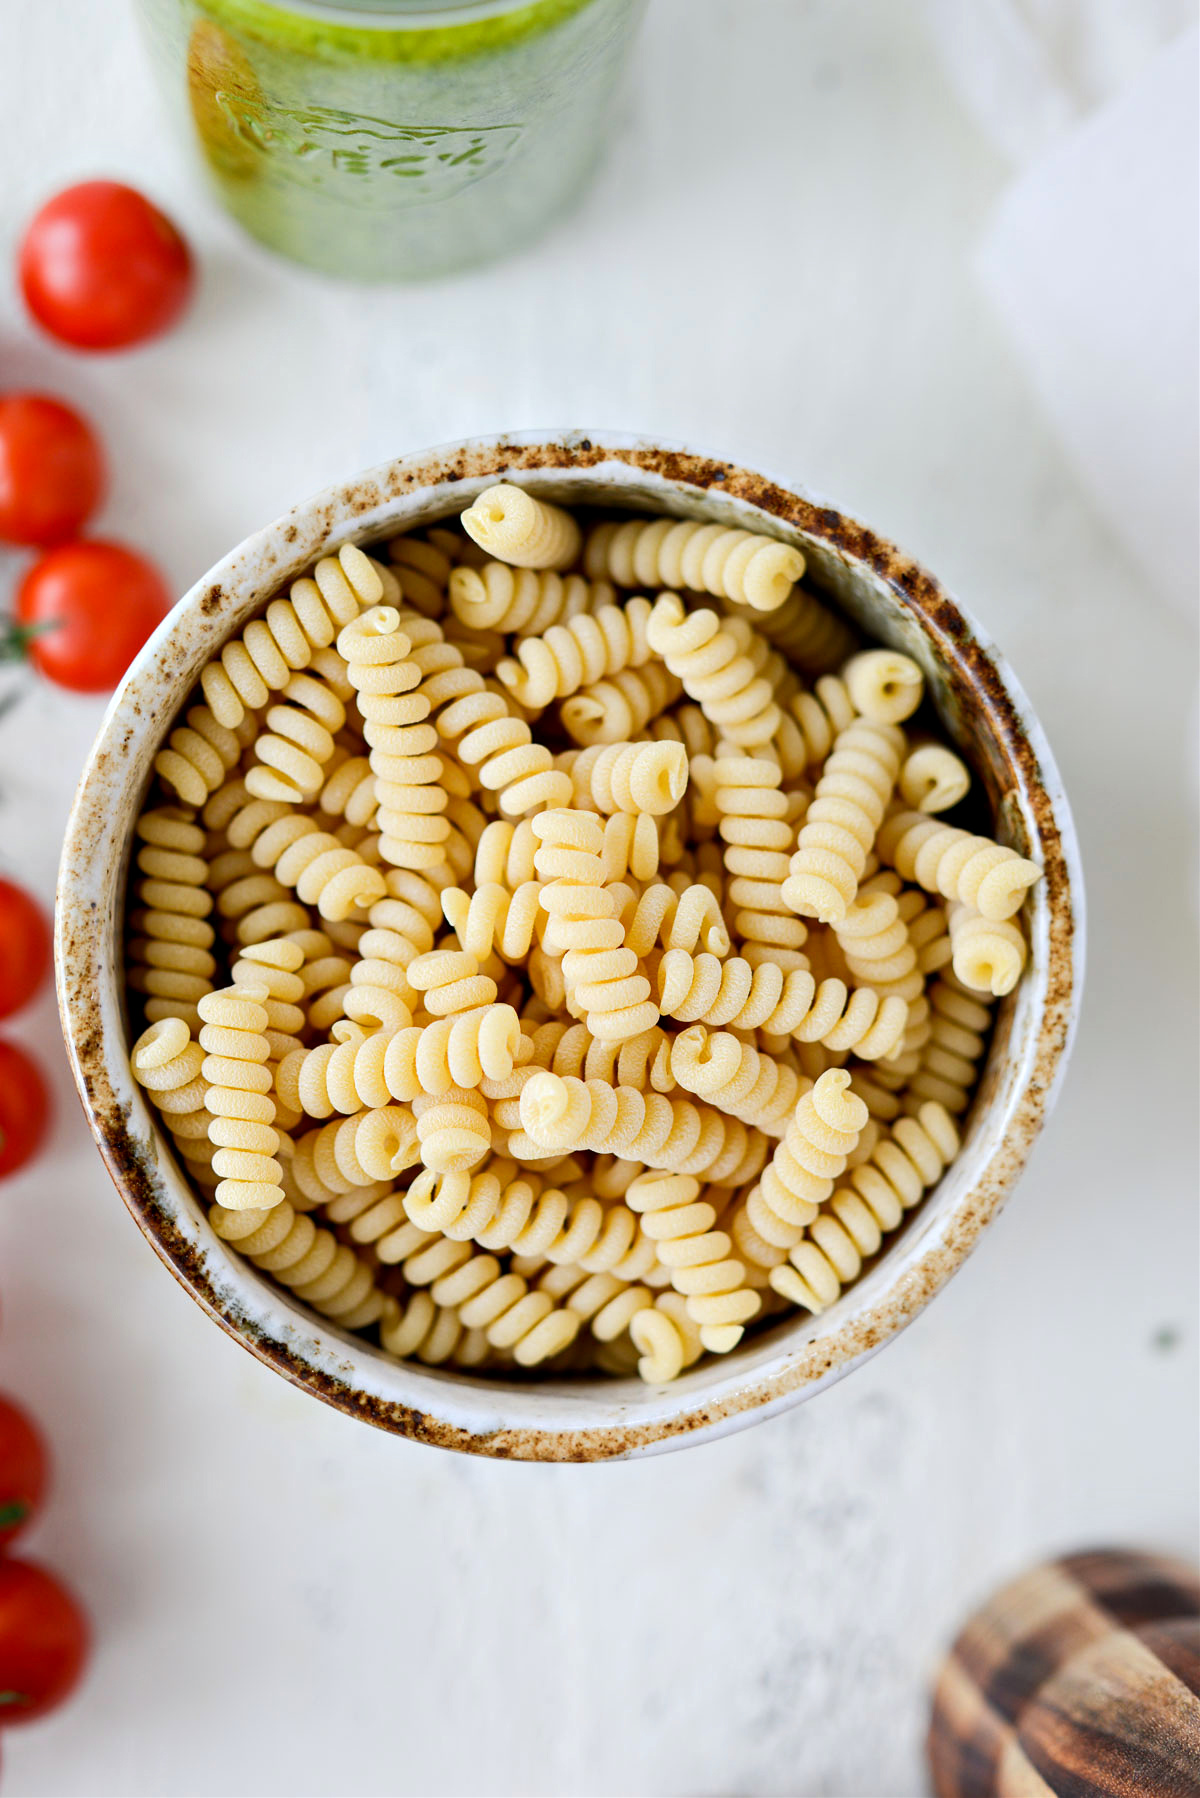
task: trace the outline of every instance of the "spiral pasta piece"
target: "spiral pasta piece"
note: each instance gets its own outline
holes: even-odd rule
[[[790,663],[808,674],[823,676],[841,665],[854,648],[855,636],[842,617],[821,603],[814,594],[798,585],[780,607],[770,612],[755,611],[752,615],[753,625],[787,657]]]
[[[895,995],[910,1004],[920,1001],[925,981],[919,967],[917,950],[911,940],[905,912],[911,909],[895,875],[885,871],[862,885],[844,917],[832,926],[834,938],[842,952],[850,976],[866,984],[881,997]],[[924,910],[917,895],[916,912]]]
[[[688,780],[688,756],[681,743],[668,742],[622,743],[587,748],[571,758],[569,767],[578,806],[607,814],[622,812],[662,816],[673,809],[683,796]]]
[[[912,715],[920,705],[924,692],[924,679],[920,666],[910,657],[893,649],[877,648],[859,652],[848,660],[840,672],[855,710],[872,723],[898,725]]]
[[[869,1119],[866,1105],[850,1088],[850,1075],[841,1069],[830,1069],[800,1098],[783,1141],[777,1144],[761,1178],[735,1214],[731,1232],[745,1259],[761,1267],[775,1258],[762,1255],[757,1244],[762,1241],[773,1251],[790,1250],[833,1190]],[[751,1228],[738,1230],[741,1219]]]
[[[495,673],[520,705],[535,711],[630,669],[642,667],[652,656],[646,633],[652,605],[646,598],[633,597],[621,605],[604,606],[594,613],[581,613],[547,630],[542,636],[525,636],[517,643],[515,656],[501,659]]]
[[[429,700],[418,692],[422,671],[408,658],[411,644],[400,623],[400,613],[392,607],[373,607],[344,628],[338,639],[339,652],[346,658],[349,680],[356,692],[370,750],[369,763],[374,778],[381,857],[394,866],[414,870],[434,869],[443,863],[451,828],[445,814],[448,802],[436,729],[429,721]]]
[[[762,1309],[760,1295],[744,1286],[744,1263],[731,1255],[732,1241],[724,1231],[714,1229],[718,1213],[713,1205],[700,1198],[701,1186],[693,1176],[647,1171],[632,1182],[627,1193],[630,1210],[641,1215],[643,1231],[655,1245],[660,1262],[669,1270],[675,1290],[685,1297],[688,1313],[698,1327],[702,1346],[714,1352],[728,1353],[743,1337],[745,1325]]]
[[[241,745],[233,734],[248,713],[266,707],[271,693],[283,690],[296,673],[308,667],[316,651],[333,643],[341,626],[355,616],[362,605],[375,603],[385,595],[384,571],[354,545],[344,545],[335,557],[323,557],[312,574],[293,583],[287,599],[272,600],[263,618],[252,621],[200,674],[204,704],[191,708],[185,726],[170,733],[168,747],[155,758],[155,770],[186,804],[203,805],[240,759]]]
[[[624,670],[610,678],[585,687],[562,703],[560,716],[563,727],[573,741],[586,747],[611,745],[634,737],[679,697],[683,690],[681,681],[660,662],[649,662],[640,668]]]
[[[727,955],[731,946],[720,903],[706,884],[691,885],[684,880],[681,891],[669,883],[655,882],[636,896],[630,888],[625,893],[621,911],[626,943],[640,959],[648,959],[657,945],[666,951],[694,952],[701,947],[714,958]]]
[[[608,1272],[623,1280],[643,1279],[655,1263],[655,1246],[640,1230],[638,1218],[625,1204],[604,1205],[587,1193],[569,1194],[506,1158],[496,1157],[473,1174],[421,1172],[403,1200],[408,1218],[422,1230],[437,1230],[453,1242],[472,1242],[493,1252],[506,1252],[555,1265],[570,1265],[591,1273]]]
[[[905,880],[914,880],[925,890],[968,905],[992,922],[1006,921],[1018,911],[1029,889],[1042,877],[1042,870],[1033,862],[987,838],[968,833],[917,812],[899,810],[888,818],[878,834],[877,847],[881,859],[893,866]]]
[[[784,902],[783,883],[788,879],[793,833],[788,817],[788,801],[781,789],[781,769],[775,760],[723,753],[714,761],[715,799],[726,869],[730,877],[725,896],[735,911],[732,924],[751,961],[768,957],[787,970],[805,965],[801,951],[807,935],[806,926]]]
[[[920,1054],[918,1069],[911,1075],[901,1099],[907,1111],[914,1112],[924,1101],[936,1101],[957,1117],[967,1110],[977,1078],[978,1064],[983,1056],[992,1017],[986,1005],[943,976],[933,982],[929,992],[931,1015],[929,1036]]]
[[[818,766],[825,761],[838,735],[853,723],[858,714],[844,682],[836,676],[828,674],[817,679],[811,691],[800,691],[784,701],[784,723],[795,726],[799,739],[798,758],[800,771]]]
[[[266,985],[231,987],[207,994],[197,1004],[203,1023],[198,1043],[206,1053],[201,1072],[209,1084],[203,1101],[210,1114],[209,1139],[214,1146],[213,1169],[221,1181],[216,1190],[216,1202],[232,1210],[270,1210],[286,1198],[280,1181],[282,1169],[275,1157],[281,1141],[274,1127],[275,1112],[267,1037],[268,1015],[265,1004],[269,995]]]
[[[785,902],[798,913],[829,923],[841,922],[854,898],[895,781],[904,744],[903,734],[894,726],[859,720],[840,733],[826,762],[799,836],[798,846],[782,889]]]
[[[539,814],[532,822],[539,844],[534,863],[543,883],[539,902],[549,921],[543,943],[550,952],[563,955],[562,970],[569,991],[585,1014],[587,1026],[594,1036],[620,1041],[657,1024],[659,1014],[650,997],[650,981],[639,971],[637,955],[626,943],[614,896],[606,889],[600,854],[605,839],[596,814],[560,808]]]
[[[608,578],[620,585],[689,590],[740,603],[762,612],[774,612],[792,598],[794,587],[805,571],[805,558],[798,549],[751,531],[714,524],[666,517],[652,520],[598,525],[589,532],[584,553],[584,569],[592,579]]]
[[[336,734],[344,727],[346,717],[344,699],[351,695],[340,653],[331,649],[315,651],[310,669],[293,675],[281,691],[281,702],[268,706],[265,717],[266,730],[256,738],[253,751],[254,761],[244,777],[247,791],[258,798],[296,803],[311,799],[324,786],[326,765],[334,755]]]
[[[533,881],[536,875],[534,859],[537,843],[530,820],[526,818],[514,824],[506,820],[494,820],[486,826],[478,842],[473,872],[476,889],[489,885],[502,885],[512,894],[521,884]]]
[[[465,666],[461,652],[447,641],[437,623],[401,613],[401,625],[410,639],[411,659],[421,672],[419,695],[428,701],[438,734],[457,761],[487,790],[496,792],[502,809],[514,818],[542,806],[568,804],[573,793],[569,777],[554,768],[552,754],[544,745],[534,742],[528,724],[516,715],[502,689],[492,690],[478,672]]]
[[[386,1352],[400,1359],[415,1359],[432,1366],[450,1365],[467,1369],[483,1366],[490,1357],[490,1350],[482,1332],[467,1329],[454,1310],[438,1306],[427,1291],[417,1291],[400,1298],[390,1294],[385,1298],[380,1323],[380,1341]]]
[[[685,690],[732,743],[747,749],[768,743],[779,727],[780,715],[768,682],[754,674],[752,663],[738,648],[737,640],[714,612],[702,608],[687,614],[675,593],[663,593],[656,601],[646,630],[649,646],[682,682]]]
[[[218,1179],[212,1168],[213,1153],[208,1138],[209,1114],[204,1103],[208,1084],[203,1075],[204,1052],[192,1039],[187,1023],[174,1015],[154,1022],[137,1040],[130,1053],[131,1071],[161,1115],[190,1174],[207,1193],[214,1189]]]
[[[148,1023],[175,1017],[198,1030],[197,1000],[211,990],[216,963],[211,951],[216,935],[208,920],[214,902],[206,887],[210,870],[205,855],[206,835],[187,813],[167,806],[143,812],[134,828],[140,843],[136,856],[137,880],[134,891],[138,904],[129,921],[136,934],[128,945],[129,984],[147,997],[143,1007]]]
[[[903,1037],[909,1007],[898,997],[881,998],[867,987],[850,991],[842,981],[830,978],[818,982],[809,970],[784,971],[772,962],[755,965],[735,956],[723,963],[713,956],[669,949],[657,967],[657,998],[664,1017],[741,1031],[758,1030],[771,1037],[791,1036],[799,1044],[821,1044],[835,1052],[853,1051],[861,1059],[874,1061],[894,1053]]]
[[[441,1275],[429,1289],[435,1304],[453,1309],[466,1329],[480,1329],[491,1347],[510,1352],[518,1365],[529,1367],[560,1354],[577,1337],[582,1321],[577,1313],[558,1305],[544,1292],[532,1290],[522,1275],[503,1269],[496,1257],[486,1253],[471,1253],[460,1265]]]
[[[518,569],[492,560],[479,569],[459,567],[449,575],[448,596],[453,614],[468,627],[539,637],[551,627],[616,603],[617,593],[609,582],[588,580],[578,575],[561,576],[553,572]]]
[[[753,1177],[765,1162],[767,1138],[711,1107],[656,1093],[643,1094],[637,1088],[560,1077],[539,1069],[525,1085],[520,1098],[521,1135],[509,1139],[511,1153],[571,1152],[581,1148],[621,1155],[651,1167],[702,1174],[715,1183],[735,1185]]]
[[[271,1209],[236,1209],[217,1203],[209,1211],[209,1221],[217,1235],[291,1291],[296,1298],[347,1329],[363,1329],[383,1316],[385,1303],[369,1264],[330,1232],[317,1226],[307,1214],[298,1213],[286,1199]]]
[[[480,883],[471,894],[457,887],[447,889],[442,895],[444,914],[466,953],[483,960],[494,950],[510,963],[519,964],[527,958],[532,948],[539,919],[542,888],[537,880],[522,882],[513,892],[499,883]]]
[[[387,893],[384,879],[377,869],[368,865],[359,853],[343,845],[334,834],[322,831],[312,818],[287,808],[260,828],[260,817],[237,815],[230,827],[232,840],[234,831],[251,839],[249,854],[256,869],[271,871],[282,888],[292,888],[304,904],[315,904],[323,919],[337,922],[351,918],[356,911],[366,910]],[[302,912],[299,923],[274,921],[274,928],[265,934],[278,934],[308,924],[308,914]],[[247,814],[253,814],[253,805],[244,808]]]
[[[1027,945],[1020,929],[1014,922],[988,920],[968,906],[955,905],[950,908],[949,923],[953,970],[960,983],[974,991],[1001,997],[1013,990],[1023,971],[1027,955]]]
[[[771,1270],[770,1287],[790,1301],[818,1315],[836,1300],[844,1285],[858,1277],[865,1260],[879,1251],[884,1235],[896,1228],[904,1216],[940,1178],[960,1147],[959,1133],[947,1111],[938,1103],[924,1103],[915,1118],[902,1117],[878,1143],[867,1160],[851,1172],[807,1227],[806,1235],[790,1249],[788,1263]]]
[[[459,519],[465,532],[491,557],[516,567],[545,570],[564,570],[578,559],[582,542],[581,530],[572,515],[510,483],[502,482],[485,489]]]
[[[697,1023],[673,1040],[670,1063],[673,1076],[681,1087],[776,1139],[784,1135],[800,1097],[812,1084],[785,1061],[759,1050],[727,1032],[712,1032]]]
[[[928,742],[912,748],[902,764],[897,783],[899,793],[906,807],[924,814],[936,814],[952,808],[965,798],[970,788],[970,774],[962,759],[942,743]]]
[[[491,1150],[491,1130],[486,1103],[476,1091],[453,1086],[441,1095],[422,1093],[413,1100],[413,1111],[417,1118],[418,1138],[423,1166],[438,1172],[459,1172],[475,1167]]]
[[[416,535],[401,535],[388,543],[389,561],[401,585],[404,603],[427,617],[438,619],[445,609],[448,585],[456,565],[445,547],[429,538]]]
[[[299,972],[305,961],[304,945],[292,938],[280,937],[245,946],[231,969],[232,984],[239,987],[260,986],[266,988],[267,996],[263,1003],[268,1019],[263,1033],[268,1045],[267,1068],[274,1085],[276,1067],[284,1056],[301,1047],[301,1036],[308,1019],[301,1003],[305,995],[304,982]],[[285,1112],[276,1102],[275,1126],[280,1131],[287,1133],[300,1121],[300,1112]]]

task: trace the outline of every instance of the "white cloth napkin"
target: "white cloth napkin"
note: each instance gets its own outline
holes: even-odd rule
[[[929,15],[944,63],[988,135],[1021,166],[986,232],[978,257],[978,274],[1049,417],[1094,501],[1165,599],[1194,619],[1200,570],[1200,468],[1198,318],[1200,311],[1197,31],[1190,27],[1164,45],[1160,41],[1195,11],[1178,0],[950,0],[930,0]]]

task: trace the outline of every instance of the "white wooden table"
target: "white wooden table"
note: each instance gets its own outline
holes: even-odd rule
[[[74,1582],[95,1619],[96,1653],[86,1685],[60,1714],[4,1739],[6,1790],[28,1794],[907,1794],[920,1792],[927,1679],[948,1631],[997,1580],[1050,1550],[1111,1540],[1193,1551],[1196,1537],[1195,1214],[1190,734],[1195,642],[1148,594],[1076,487],[976,295],[968,258],[1005,176],[944,89],[912,8],[881,0],[654,0],[618,142],[584,210],[549,242],[511,265],[434,288],[360,291],[292,272],[246,244],[196,186],[169,142],[125,5],[43,0],[0,22],[0,267],[34,204],[65,182],[104,172],[142,183],[175,213],[200,254],[204,283],[185,327],[139,355],[87,361],[32,335],[7,276],[0,285],[0,384],[60,390],[99,421],[116,469],[103,528],[154,553],[181,591],[238,538],[316,487],[397,452],[480,431],[570,423],[649,431],[706,446],[828,492],[929,562],[992,628],[1040,709],[1074,801],[1090,884],[1091,966],[1081,1036],[1064,1096],[1019,1193],[964,1272],[907,1335],[843,1385],[781,1421],[678,1456],[593,1470],[480,1464],[378,1436],[292,1390],[220,1334],[167,1276],[126,1216],[90,1143],[69,1080],[49,995],[10,1028],[50,1069],[59,1110],[50,1152],[0,1191],[0,1386],[31,1406],[55,1443],[57,1488],[30,1547]],[[34,686],[0,726],[0,865],[49,900],[71,790],[103,706]],[[20,564],[0,555],[0,595]]]

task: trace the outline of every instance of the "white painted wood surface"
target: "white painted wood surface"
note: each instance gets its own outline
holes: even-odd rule
[[[846,1383],[785,1419],[703,1449],[633,1466],[561,1470],[473,1463],[382,1437],[294,1392],[222,1336],[174,1285],[124,1214],[82,1126],[48,996],[6,1030],[37,1050],[53,1077],[59,1114],[51,1152],[0,1190],[0,1383],[39,1415],[56,1448],[57,1489],[29,1547],[73,1581],[96,1621],[91,1675],[69,1708],[3,1740],[5,1790],[27,1794],[793,1794],[900,1798],[924,1789],[920,1754],[929,1670],[963,1612],[1001,1578],[1050,1550],[1113,1540],[1193,1553],[1196,1540],[1194,894],[1189,882],[1195,639],[1149,596],[1079,492],[978,300],[968,262],[1005,172],[955,108],[909,8],[883,0],[654,0],[626,110],[602,179],[572,223],[513,265],[420,290],[357,290],[290,271],[241,241],[174,153],[124,4],[43,0],[5,8],[0,28],[0,267],[34,204],[65,182],[104,172],[141,182],[177,216],[202,258],[203,287],[184,328],[138,355],[84,360],[34,337],[7,277],[0,285],[0,385],[58,390],[93,415],[110,443],[116,479],[101,527],[156,554],[180,590],[244,533],[315,487],[397,452],[480,431],[573,422],[678,436],[825,490],[928,561],[984,619],[1014,663],[1047,727],[1075,805],[1089,880],[1091,966],[1080,1041],[1062,1102],[1020,1190],[971,1263],[912,1330]],[[34,685],[0,725],[0,865],[50,898],[63,819],[102,706]],[[0,554],[0,600],[21,564]]]

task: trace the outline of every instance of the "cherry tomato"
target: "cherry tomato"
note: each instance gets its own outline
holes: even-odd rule
[[[11,1400],[0,1396],[0,1551],[5,1550],[36,1513],[44,1496],[47,1480],[47,1455],[42,1437],[27,1414]]]
[[[13,1558],[0,1560],[0,1724],[7,1725],[31,1720],[58,1706],[76,1684],[85,1662],[89,1641],[88,1623],[78,1603],[60,1582],[37,1563]]]
[[[79,692],[110,691],[170,607],[171,597],[157,569],[143,557],[113,542],[85,540],[49,551],[28,570],[18,588],[14,614],[24,651],[40,673],[58,685]]]
[[[21,887],[0,877],[0,1018],[10,1016],[30,1000],[42,984],[50,965],[51,935],[47,918],[33,897]]]
[[[41,1143],[49,1118],[49,1097],[40,1068],[25,1051],[13,1043],[0,1040],[0,1178],[13,1173],[28,1161]]]
[[[193,286],[193,264],[188,246],[171,221],[136,190],[116,182],[97,179],[68,188],[49,201],[34,217],[21,246],[18,271],[28,310],[49,334],[84,351],[120,349],[151,339],[171,326],[184,308]]]
[[[54,398],[33,394],[0,395],[0,539],[12,544],[47,547],[76,535],[101,502],[105,485],[104,457],[97,437],[79,414]]]

